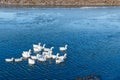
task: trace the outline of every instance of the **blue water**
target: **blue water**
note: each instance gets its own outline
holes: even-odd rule
[[[1,8],[0,11],[0,80],[30,80],[51,79],[77,79],[75,78],[80,77],[91,74],[98,75],[99,75],[102,80],[119,80],[120,78],[120,7],[103,7],[99,8],[17,8],[19,9],[13,8]],[[25,51],[31,48],[32,50],[32,45],[33,43],[37,43],[40,42],[43,44],[46,43],[48,48],[49,47],[53,46],[55,47],[54,52],[55,55],[57,52],[61,52],[59,50],[59,46],[63,46],[68,43],[68,47],[67,54],[68,54],[67,58],[65,62],[61,64],[55,64],[55,60],[49,60],[46,62],[40,63],[42,62],[35,62],[37,63],[33,66],[28,65],[27,60],[24,61],[19,63],[6,63],[4,59],[6,58],[15,57],[21,57],[22,50],[23,51]],[[63,54],[62,52],[61,55]]]

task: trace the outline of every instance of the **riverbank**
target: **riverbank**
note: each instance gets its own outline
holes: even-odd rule
[[[45,6],[39,5],[0,5],[0,8],[83,8],[96,7],[118,7],[120,5],[96,5],[98,6],[94,5],[89,5],[83,6],[79,6],[75,5],[77,6],[71,5],[66,5],[68,6],[64,5],[57,5],[53,6],[49,5]]]
[[[93,6],[91,7],[98,6],[120,6],[120,1],[118,0],[91,0],[93,1],[89,0],[64,0],[66,1],[60,0],[9,0],[11,1],[4,0],[0,0],[0,7],[63,7],[67,8],[68,7],[89,7]]]

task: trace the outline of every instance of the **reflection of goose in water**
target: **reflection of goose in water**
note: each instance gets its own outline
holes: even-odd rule
[[[62,51],[66,51],[67,50],[67,46],[69,45],[65,45],[65,47],[59,47],[59,50]]]
[[[35,64],[35,60],[29,58],[28,61],[28,63],[32,65]]]
[[[5,59],[6,62],[13,62],[14,60],[13,56],[12,58],[9,59]]]
[[[24,59],[21,57],[20,58],[16,58],[15,61],[16,62],[20,62]]]

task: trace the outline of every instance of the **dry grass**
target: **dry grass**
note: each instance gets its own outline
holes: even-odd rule
[[[98,6],[111,5],[109,6],[116,5],[120,5],[120,0],[0,0],[0,4],[3,5],[33,5],[37,6],[35,5],[40,6]]]

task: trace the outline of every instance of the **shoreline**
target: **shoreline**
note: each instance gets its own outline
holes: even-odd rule
[[[120,7],[120,5],[6,5],[0,4],[0,8],[83,8],[81,7],[85,8],[89,7],[87,8],[92,7]]]

